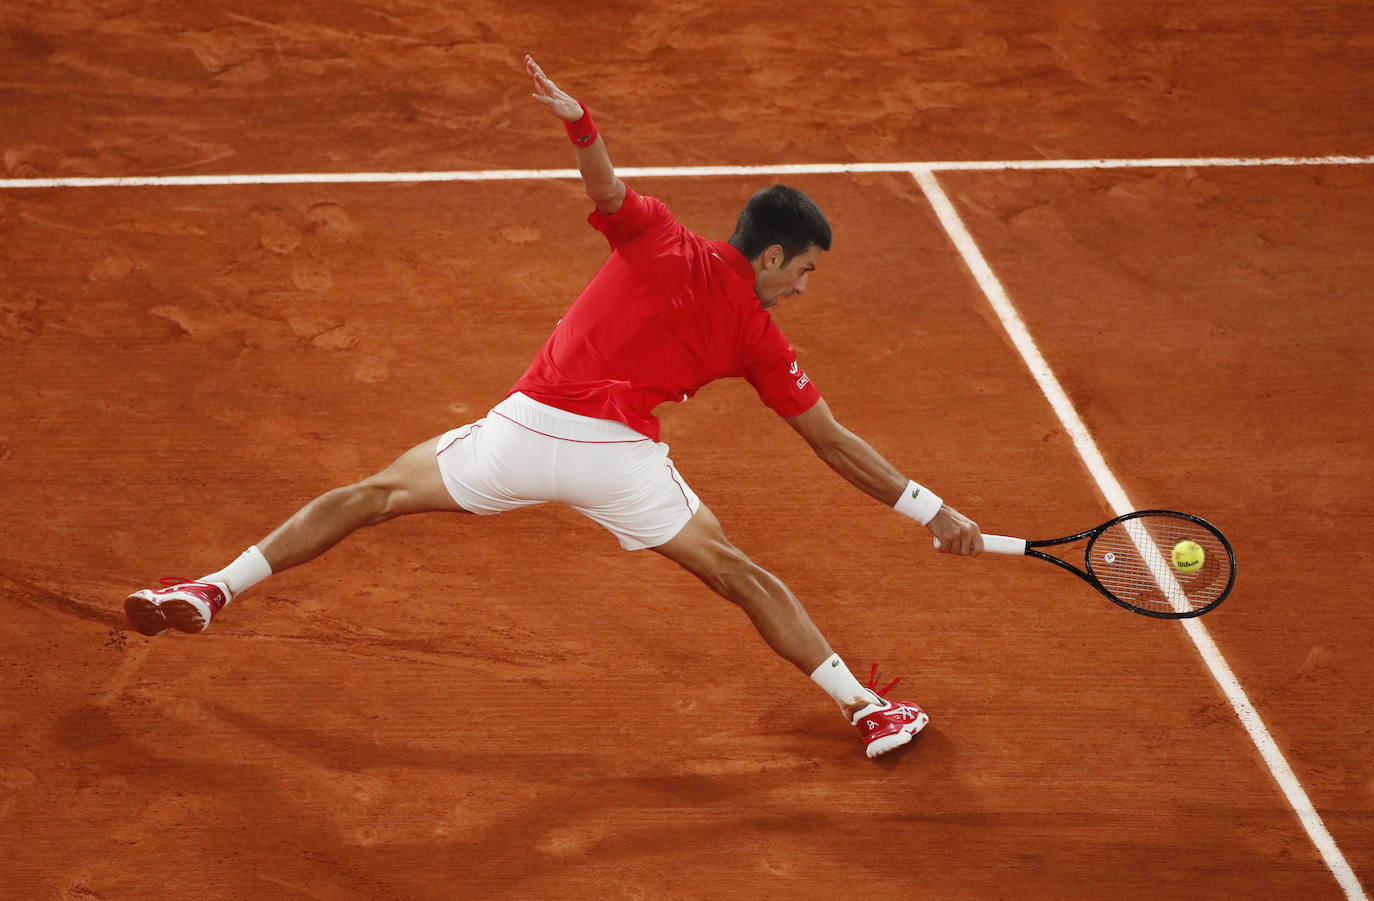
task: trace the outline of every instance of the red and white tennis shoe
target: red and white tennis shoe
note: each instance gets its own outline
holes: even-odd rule
[[[878,664],[873,664],[867,688],[875,691],[881,702],[871,704],[857,712],[852,720],[864,741],[867,757],[874,758],[905,745],[929,723],[929,716],[917,705],[885,699],[885,694],[901,681],[899,676],[880,691],[875,688],[878,675]]]
[[[227,589],[219,584],[187,580],[180,578],[163,578],[159,580],[165,588],[140,590],[130,595],[125,602],[126,615],[136,630],[145,635],[156,635],[170,627],[186,633],[198,633],[207,628],[211,620],[228,602]]]

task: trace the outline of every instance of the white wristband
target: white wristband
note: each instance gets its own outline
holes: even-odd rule
[[[941,509],[943,502],[938,495],[914,481],[909,481],[901,496],[894,505],[894,510],[913,519],[926,526]]]

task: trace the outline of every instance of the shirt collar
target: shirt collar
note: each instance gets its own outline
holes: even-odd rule
[[[757,298],[754,290],[756,278],[756,274],[751,264],[740,251],[727,241],[711,242],[714,251],[746,282],[748,291]]]

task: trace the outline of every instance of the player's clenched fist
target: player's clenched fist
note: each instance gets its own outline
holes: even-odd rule
[[[977,524],[947,505],[942,505],[941,509],[930,521],[927,526],[936,539],[938,549],[943,553],[970,556],[975,556],[982,553],[984,549],[981,533]]]

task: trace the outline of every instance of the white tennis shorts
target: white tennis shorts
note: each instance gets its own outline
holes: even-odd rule
[[[565,503],[610,530],[626,550],[660,546],[675,536],[698,510],[701,502],[669,460],[669,448],[619,422],[565,412],[515,392],[491,410],[485,418],[442,435],[435,451],[441,476],[452,497],[463,508],[476,514],[493,514],[549,501]]]

